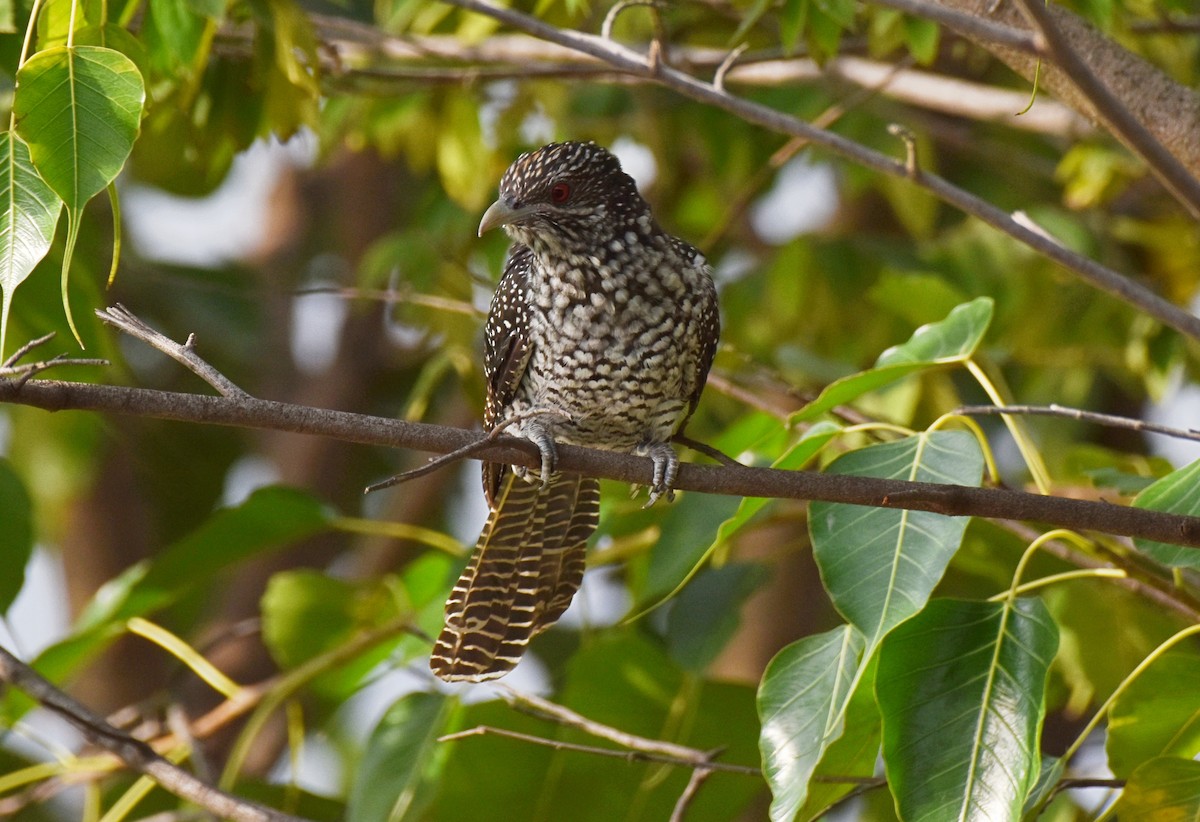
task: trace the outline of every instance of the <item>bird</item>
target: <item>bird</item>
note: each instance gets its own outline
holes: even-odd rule
[[[490,512],[472,556],[446,601],[444,626],[431,653],[430,668],[443,681],[481,682],[497,678],[515,668],[531,639],[552,626],[566,610],[583,579],[587,543],[599,519],[599,482],[594,478],[557,471],[557,442],[648,456],[654,463],[647,508],[664,496],[670,502],[680,460],[670,442],[695,411],[717,348],[720,331],[718,298],[709,265],[701,251],[664,231],[615,155],[594,142],[552,143],[519,156],[501,177],[498,198],[482,215],[478,235],[501,226],[512,241],[484,326],[486,397],[483,426],[530,440],[541,454],[538,470],[485,461],[481,474]]]

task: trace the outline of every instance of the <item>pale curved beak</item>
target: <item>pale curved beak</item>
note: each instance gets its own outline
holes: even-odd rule
[[[533,211],[530,207],[515,207],[501,198],[488,207],[482,217],[478,230],[478,236],[482,236],[486,232],[497,227],[510,224],[523,218]]]

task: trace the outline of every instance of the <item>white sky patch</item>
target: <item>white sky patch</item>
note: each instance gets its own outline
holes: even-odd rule
[[[283,171],[291,167],[307,167],[315,161],[318,140],[311,133],[303,132],[284,144],[274,140],[258,141],[236,157],[226,179],[208,196],[197,198],[179,196],[132,181],[121,186],[124,225],[139,253],[145,258],[163,263],[204,267],[217,267],[242,258],[261,246],[270,198]]]
[[[279,482],[280,478],[277,466],[269,460],[257,455],[249,455],[234,462],[226,475],[221,504],[228,507],[237,506],[256,490]]]
[[[782,245],[803,234],[819,230],[829,224],[835,215],[839,205],[836,177],[832,166],[826,163],[816,164],[804,157],[797,157],[785,164],[777,174],[774,185],[751,209],[750,217],[753,228],[762,240],[773,245]]]
[[[293,360],[300,371],[310,377],[322,374],[332,366],[337,356],[342,330],[349,313],[349,302],[339,295],[334,293],[312,293],[299,295],[292,300],[291,347]],[[324,283],[313,283],[318,286]]]
[[[652,151],[646,146],[626,136],[622,136],[616,139],[610,147],[610,151],[618,158],[624,171],[635,180],[640,190],[644,191],[656,181],[658,171],[656,159]]]

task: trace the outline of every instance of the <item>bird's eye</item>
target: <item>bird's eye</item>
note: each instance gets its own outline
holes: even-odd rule
[[[550,191],[551,200],[555,203],[561,204],[567,202],[571,195],[571,188],[566,182],[559,182],[554,185]]]

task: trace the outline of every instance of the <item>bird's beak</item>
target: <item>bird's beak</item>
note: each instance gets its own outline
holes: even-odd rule
[[[483,214],[478,230],[478,236],[482,236],[486,232],[497,227],[511,224],[520,220],[532,212],[531,207],[515,207],[502,198],[492,204]]]

